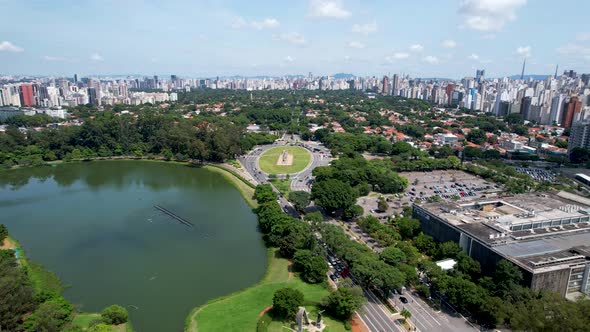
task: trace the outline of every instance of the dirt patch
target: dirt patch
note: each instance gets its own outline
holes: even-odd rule
[[[273,306],[271,305],[267,307],[262,311],[258,314],[258,317],[262,317],[265,314],[270,310],[271,310]]]
[[[281,166],[291,166],[293,163],[294,156],[286,150],[284,150],[279,156],[276,165]]]
[[[0,245],[0,250],[4,250],[13,249],[15,248],[15,244],[7,238],[3,240],[3,242],[1,246]]]
[[[365,324],[362,321],[357,314],[354,314],[350,320],[351,327],[353,332],[369,332],[369,330]]]

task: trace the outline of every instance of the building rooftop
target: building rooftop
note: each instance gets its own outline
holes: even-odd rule
[[[585,261],[590,255],[590,225],[590,200],[567,192],[555,192],[544,194],[525,194],[474,200],[463,202],[452,202],[430,203],[421,206],[432,214],[470,235],[521,266],[536,273],[558,268],[561,263],[571,263],[577,260]]]

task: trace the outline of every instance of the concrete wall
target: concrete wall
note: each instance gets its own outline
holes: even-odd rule
[[[419,211],[415,206],[414,211],[412,216],[420,221],[420,227],[423,232],[428,235],[432,236],[436,241],[443,242],[451,241],[459,243],[460,239],[460,232],[445,223],[438,220],[429,215],[424,212]]]
[[[533,274],[530,286],[533,290],[550,290],[556,292],[564,297],[566,294],[567,288],[570,272],[570,267],[560,270]]]

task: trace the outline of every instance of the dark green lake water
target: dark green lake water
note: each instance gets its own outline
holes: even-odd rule
[[[111,304],[116,303],[127,307],[135,329],[140,332],[182,331],[185,320],[191,309],[212,299],[238,290],[256,283],[263,276],[266,265],[266,252],[256,227],[256,217],[235,188],[220,175],[203,169],[173,164],[136,161],[100,161],[0,172],[0,222],[6,224],[11,234],[20,242],[29,258],[57,274],[68,288],[65,292],[66,299],[80,306],[82,311],[98,311]],[[153,208],[157,203],[194,224],[195,228],[189,228]]]

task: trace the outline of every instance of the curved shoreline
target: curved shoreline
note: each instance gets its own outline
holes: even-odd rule
[[[255,186],[235,172],[227,168],[222,164],[216,164],[210,163],[202,164],[198,164],[188,161],[183,161],[165,160],[162,158],[137,158],[124,156],[126,157],[105,158],[99,157],[86,160],[76,160],[71,162],[86,162],[109,160],[126,160],[152,162],[169,163],[181,165],[201,167],[209,171],[220,175],[236,188],[246,203],[253,209],[258,206],[257,201],[253,198]],[[274,252],[273,248],[268,248],[266,260],[267,264],[265,272],[261,279],[254,284],[245,288],[238,290],[226,295],[212,299],[203,304],[192,309],[185,321],[185,331],[196,331],[196,321],[195,317],[202,309],[211,304],[230,299],[250,289],[258,287],[265,283],[269,273],[271,259]],[[69,163],[70,161],[61,161],[50,162],[41,166],[48,166]],[[26,167],[15,167],[8,170],[14,170]]]

